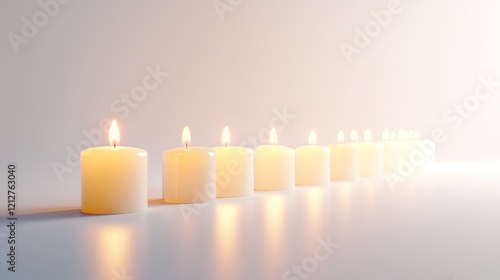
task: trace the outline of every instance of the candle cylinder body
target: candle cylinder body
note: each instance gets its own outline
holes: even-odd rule
[[[147,174],[148,156],[146,151],[141,149],[130,147],[96,147],[87,149],[81,152],[80,158],[81,164],[81,212],[91,214],[114,214],[146,211],[148,201],[147,194]]]
[[[215,179],[215,155],[213,149],[202,147],[189,147],[188,149],[184,148],[179,148],[166,151],[163,155],[163,191],[164,201],[168,203],[198,203],[214,201],[216,196]]]
[[[283,190],[292,189],[295,184],[295,162],[294,164],[295,159],[294,150],[285,146],[275,145],[261,145],[256,148],[255,155],[255,190]]]
[[[417,145],[417,141],[415,140],[401,140],[397,142],[399,142],[401,147],[401,155],[403,158],[403,159],[408,161],[412,153],[419,150],[418,146]]]
[[[399,141],[403,144],[404,149],[402,157],[400,159],[400,168],[410,170],[420,171],[424,169],[433,165],[435,161],[435,144],[432,140],[428,139],[424,139],[422,140]]]
[[[383,146],[384,169],[384,173],[388,173],[386,172],[397,174],[400,162],[400,156],[402,156],[402,146],[401,146],[399,141],[383,141],[379,143]]]
[[[383,156],[383,146],[377,143],[365,142],[361,142],[356,144],[359,150],[359,177],[379,177],[383,176],[384,161]]]
[[[357,147],[351,145],[338,144],[334,145],[329,145],[331,155],[330,159],[331,163],[331,172],[330,181],[338,181],[357,180],[359,176],[359,151]]]
[[[327,185],[330,181],[330,151],[327,147],[316,145],[307,145],[295,149],[295,185]]]
[[[425,163],[424,164],[424,168],[432,167],[435,164],[436,160],[436,143],[430,139],[425,139],[421,140],[417,140],[417,144],[419,147],[424,153],[426,157]]]
[[[241,147],[218,147],[214,148],[216,159],[216,197],[231,197],[248,196],[253,194],[254,184],[254,153],[252,149]]]

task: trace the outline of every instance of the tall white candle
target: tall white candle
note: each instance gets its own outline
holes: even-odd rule
[[[91,214],[114,214],[146,211],[148,201],[147,192],[147,175],[148,155],[146,151],[138,148],[118,146],[120,138],[116,120],[113,120],[109,133],[109,139],[111,146],[89,148],[82,151],[80,156],[81,164],[81,212]]]
[[[215,177],[215,170],[216,166],[215,159],[215,154],[212,149],[204,147],[190,147],[191,135],[188,127],[184,127],[182,138],[184,147],[168,150],[163,155],[163,189],[164,201],[168,203],[197,203],[214,201],[216,196]]]
[[[273,127],[270,133],[270,145],[262,145],[257,147],[255,153],[255,190],[283,190],[292,189],[295,184],[295,155],[293,149],[283,146],[277,145],[277,136],[276,131]]]
[[[311,129],[309,136],[309,145],[299,147],[295,149],[295,153],[296,157],[295,162],[295,185],[327,185],[330,181],[330,150],[324,146],[317,145],[317,137],[315,131]]]
[[[248,196],[253,194],[254,184],[254,153],[251,149],[243,147],[229,146],[230,140],[230,136],[228,127],[225,127],[222,134],[222,140],[223,146],[214,148],[216,159],[216,175],[217,197],[229,197]]]
[[[330,160],[331,162],[331,172],[330,181],[338,181],[357,180],[359,176],[359,149],[355,146],[347,144],[348,145],[344,144],[344,133],[341,129],[338,134],[338,144],[333,144],[329,146],[331,154]]]

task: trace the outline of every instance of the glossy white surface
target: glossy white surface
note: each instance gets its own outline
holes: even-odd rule
[[[293,191],[271,192],[256,192],[253,197],[218,199],[199,210],[188,206],[163,204],[160,199],[150,202],[149,210],[142,214],[92,216],[82,215],[78,209],[55,212],[21,215],[18,222],[18,272],[7,274],[5,262],[0,265],[0,279],[72,279],[76,280],[145,279],[280,279],[285,271],[311,257],[320,243],[318,239],[326,240],[328,236],[339,245],[326,260],[318,262],[318,267],[307,276],[312,279],[500,279],[500,239],[500,164],[455,164],[439,166],[434,172],[421,175],[391,189],[383,182],[362,180],[355,184],[335,184],[324,187],[298,187]],[[198,214],[185,219],[180,210],[194,209]],[[0,248],[4,260],[6,246],[5,239],[1,239]],[[5,234],[5,225],[0,232]]]

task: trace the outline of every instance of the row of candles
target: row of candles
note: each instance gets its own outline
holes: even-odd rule
[[[370,129],[364,132],[364,141],[358,141],[358,134],[354,129],[351,133],[351,142],[344,144],[344,134],[341,130],[338,135],[338,144],[323,146],[317,144],[316,134],[313,129],[309,135],[309,145],[303,146],[293,149],[278,144],[277,134],[274,128],[270,130],[270,145],[260,145],[254,150],[244,147],[229,146],[230,138],[229,129],[225,127],[222,134],[223,146],[212,148],[190,146],[191,138],[189,127],[184,127],[182,134],[183,147],[169,150],[163,153],[163,200],[168,203],[192,203],[213,201],[217,197],[234,197],[251,195],[253,191],[278,190],[288,190],[297,185],[326,185],[333,181],[356,180],[360,177],[382,177],[385,171],[397,174],[401,171],[402,163],[411,160],[419,166],[431,164],[434,160],[435,144],[429,140],[421,140],[418,132],[401,130],[398,134],[384,130],[383,137],[384,141],[372,142]],[[113,120],[109,132],[110,146],[89,148],[81,152],[81,211],[90,214],[112,214],[138,212],[147,210],[147,176],[148,166],[147,151],[138,148],[118,146],[120,138],[117,122]]]

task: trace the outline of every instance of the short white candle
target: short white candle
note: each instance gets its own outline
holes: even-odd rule
[[[426,157],[426,159],[423,167],[426,168],[432,167],[435,163],[436,159],[436,143],[431,139],[421,139],[421,135],[419,131],[415,131],[415,138],[417,142],[417,146],[423,151]]]
[[[358,142],[357,132],[351,135],[351,140],[355,146],[359,148],[359,173],[360,177],[381,177],[383,174],[383,148],[381,144],[371,142],[371,131],[367,129],[364,134],[364,142]]]
[[[262,145],[257,147],[255,153],[255,190],[283,190],[292,189],[295,184],[295,176],[294,172],[295,168],[295,155],[293,149],[283,146],[277,145],[277,136],[276,131],[273,127],[270,133],[270,145]]]
[[[410,135],[408,130],[399,129],[398,134],[398,140],[401,146],[401,152],[402,160],[408,161],[409,159],[410,154],[419,148],[416,146],[416,142],[411,139],[410,140]]]
[[[299,147],[295,149],[295,153],[296,157],[295,162],[295,185],[327,185],[330,181],[330,150],[324,146],[317,145],[317,137],[315,131],[311,129],[309,136],[309,145]]]
[[[216,196],[215,177],[215,170],[216,166],[215,159],[215,154],[212,149],[204,147],[190,147],[191,135],[188,127],[184,127],[182,138],[184,147],[169,150],[163,153],[163,189],[164,201],[168,203],[197,203],[214,201]]]
[[[111,146],[89,148],[82,151],[80,156],[81,164],[81,212],[91,214],[111,214],[128,213],[146,211],[148,202],[147,191],[147,175],[148,155],[146,151],[138,148],[118,146],[120,137],[116,120],[113,120],[109,133],[109,139]]]
[[[331,162],[331,172],[330,181],[338,181],[357,180],[359,176],[359,151],[357,147],[349,144],[344,144],[344,140],[345,138],[344,133],[341,129],[338,134],[338,144],[333,144],[329,146],[331,154],[330,160]]]
[[[402,154],[402,147],[399,141],[391,140],[391,135],[388,129],[385,129],[382,136],[383,140],[379,143],[383,146],[384,156],[384,173],[390,172],[391,173],[397,174],[399,165],[400,158],[399,158]]]
[[[419,171],[433,165],[432,164],[435,162],[435,144],[432,140],[428,139],[420,140],[420,132],[416,132],[412,130],[409,131],[405,130],[399,130],[398,135],[399,141],[403,147],[402,156],[400,159],[400,173],[410,174],[414,171]]]
[[[216,159],[216,184],[217,188],[216,193],[216,197],[231,197],[248,196],[253,194],[254,184],[254,153],[252,149],[243,147],[229,146],[230,140],[230,136],[228,127],[225,127],[222,134],[222,142],[224,146],[214,148]]]

